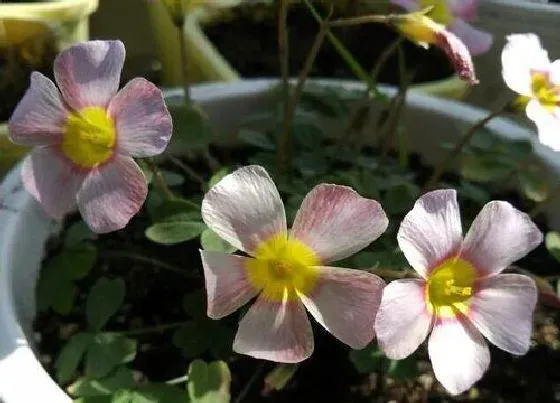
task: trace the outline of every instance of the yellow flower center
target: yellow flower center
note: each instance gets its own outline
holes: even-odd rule
[[[116,132],[113,119],[108,115],[105,109],[98,107],[86,107],[75,113],[70,113],[66,119],[61,146],[62,151],[72,162],[81,167],[86,168],[92,168],[107,161],[112,156],[114,147],[116,142]]]
[[[432,11],[427,15],[431,18],[436,22],[445,26],[446,26],[452,23],[454,19],[453,15],[447,4],[447,0],[420,0],[420,8],[423,9],[427,7],[433,6]]]
[[[560,88],[553,85],[550,81],[547,74],[540,72],[532,72],[531,77],[531,87],[534,98],[537,99],[542,106],[550,110],[555,108],[560,102]]]
[[[435,22],[430,18],[418,12],[414,13],[400,15],[394,18],[393,23],[396,29],[404,36],[408,39],[422,46],[427,47],[428,44],[433,44],[437,42],[437,35],[444,27],[440,24]]]
[[[286,234],[282,233],[274,236],[259,245],[254,252],[254,259],[247,259],[246,268],[249,281],[255,288],[262,289],[262,294],[267,300],[278,302],[296,300],[300,294],[308,294],[313,291],[317,282],[318,270],[315,266],[319,265],[320,261],[314,251],[300,241],[293,239],[288,239]]]
[[[427,282],[426,289],[426,298],[429,311],[434,314],[441,317],[455,317],[458,312],[467,313],[470,303],[470,299],[474,292],[474,284],[476,280],[476,271],[470,263],[460,258],[452,258],[445,261],[439,266],[434,269]]]

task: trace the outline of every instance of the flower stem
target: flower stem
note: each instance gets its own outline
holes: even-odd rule
[[[167,384],[172,385],[184,383],[188,381],[189,380],[189,376],[187,375],[186,375],[166,381],[164,382]]]
[[[180,52],[181,62],[182,76],[184,95],[184,100],[186,105],[190,105],[191,103],[190,84],[187,53],[187,48],[184,31],[185,23],[184,21],[178,28],[179,36]]]
[[[179,274],[183,276],[191,278],[195,278],[195,276],[188,272],[180,268],[152,257],[144,256],[133,252],[121,251],[105,250],[101,252],[101,256],[108,259],[114,259],[123,258],[133,260],[138,262],[147,264],[169,271]]]
[[[482,128],[493,119],[505,113],[510,102],[509,101],[504,105],[495,111],[492,112],[487,116],[477,122],[466,132],[442,161],[434,170],[433,174],[424,187],[424,190],[432,189],[438,182],[448,165],[454,160],[455,160],[462,150],[469,142],[476,133],[476,132]]]
[[[265,368],[265,362],[261,362],[257,367],[255,371],[249,380],[245,385],[233,403],[241,403],[248,393],[253,385],[264,370]]]
[[[177,322],[165,324],[158,325],[142,328],[134,329],[118,332],[123,335],[132,336],[148,334],[155,333],[161,333],[161,332],[173,329],[184,326],[186,324],[192,321],[180,321],[182,322]]]
[[[196,172],[186,164],[184,163],[179,159],[173,156],[169,155],[167,157],[169,161],[175,165],[180,169],[190,178],[201,185],[204,185],[206,182],[202,176]]]
[[[147,158],[145,161],[148,167],[151,171],[153,175],[153,180],[155,185],[160,191],[164,197],[171,200],[175,198],[174,194],[166,183],[160,170],[152,159]]]
[[[278,51],[280,67],[282,91],[283,111],[283,118],[282,131],[278,137],[277,144],[278,151],[277,158],[277,169],[279,173],[284,173],[288,174],[291,163],[291,140],[289,122],[290,109],[289,100],[290,96],[289,73],[289,47],[287,23],[287,19],[289,0],[278,0],[279,4],[278,19]]]

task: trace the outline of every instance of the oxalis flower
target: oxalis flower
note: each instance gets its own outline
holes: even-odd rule
[[[507,41],[502,53],[502,75],[509,88],[521,95],[522,99],[521,104],[525,105],[527,116],[534,121],[537,127],[540,142],[556,151],[560,151],[560,59],[553,62],[549,60],[548,52],[542,48],[539,38],[534,34],[515,34],[507,36]]]
[[[475,29],[468,22],[477,19],[478,0],[391,0],[391,3],[398,5],[412,12],[421,10],[431,6],[433,8],[429,15],[435,22],[443,26],[449,31],[456,35],[466,46],[471,54],[475,56],[487,52],[492,44],[494,38],[489,33]]]
[[[241,320],[233,347],[235,351],[257,358],[280,362],[299,362],[309,357],[314,349],[313,334],[304,307],[310,312],[319,323],[340,340],[353,348],[364,348],[374,338],[374,320],[384,283],[379,277],[363,271],[325,266],[329,262],[345,258],[362,249],[384,232],[388,224],[387,218],[379,203],[362,197],[350,188],[343,186],[323,184],[316,186],[306,197],[297,213],[293,227],[288,234],[283,203],[275,186],[265,169],[259,166],[247,166],[225,177],[206,194],[202,204],[202,216],[207,225],[230,244],[247,253],[248,257],[201,250],[208,301],[208,316],[216,320],[230,314],[258,295],[256,300]]]
[[[428,351],[436,377],[450,393],[457,394],[466,390],[483,375],[490,362],[489,349],[482,335],[499,348],[516,355],[524,354],[528,351],[532,326],[532,315],[537,299],[537,291],[534,281],[525,275],[499,273],[509,265],[524,256],[542,242],[542,234],[527,215],[515,209],[508,202],[494,201],[486,204],[476,218],[463,240],[460,215],[455,190],[438,190],[423,195],[402,221],[398,234],[399,245],[409,262],[422,278],[393,281],[385,288],[376,320],[378,343],[390,359],[402,359],[413,353],[431,331],[428,343]]]
[[[133,79],[118,93],[119,80],[125,57],[125,46],[119,41],[92,41],[76,45],[60,53],[54,63],[54,74],[59,87],[39,72],[32,72],[30,87],[16,108],[9,122],[9,137],[14,143],[36,147],[23,163],[22,176],[24,186],[53,218],[60,219],[77,205],[82,216],[92,230],[101,233],[123,228],[138,211],[146,198],[147,188],[145,177],[132,157],[147,157],[159,154],[166,148],[172,132],[172,123],[161,93],[153,84],[142,78]]]

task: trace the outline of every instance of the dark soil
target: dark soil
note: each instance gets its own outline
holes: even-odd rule
[[[357,372],[348,358],[349,349],[313,322],[316,348],[312,357],[301,364],[295,376],[282,391],[270,391],[263,384],[264,375],[275,365],[232,353],[229,363],[232,373],[232,396],[236,397],[257,370],[257,380],[243,401],[279,403],[304,402],[450,402],[470,401],[489,402],[552,402],[560,400],[560,341],[558,312],[542,306],[537,310],[534,346],[528,354],[522,357],[514,357],[493,347],[491,368],[481,381],[468,393],[455,397],[448,396],[434,378],[425,347],[416,352],[419,375],[412,379],[400,380],[385,378],[379,371],[364,375]],[[143,230],[151,223],[145,208],[124,230],[101,236],[96,242],[100,257],[94,269],[79,285],[80,291],[78,301],[70,315],[62,316],[51,311],[39,314],[35,323],[41,360],[48,371],[54,374],[53,362],[65,341],[73,334],[85,329],[84,302],[89,288],[99,276],[120,276],[126,280],[127,290],[125,303],[107,327],[108,331],[128,330],[189,319],[180,306],[184,294],[204,287],[198,250],[200,246],[198,239],[175,246],[160,246],[145,239]],[[170,332],[138,336],[139,346],[137,357],[130,365],[142,378],[154,381],[163,381],[181,376],[186,372],[189,362],[172,343]],[[520,262],[519,266],[535,268],[542,275],[558,274],[558,265],[542,246]],[[184,277],[148,264],[110,256],[111,251],[137,252],[145,256],[151,256],[183,269],[190,277]],[[480,208],[476,203],[461,200],[462,211],[467,220],[473,218]],[[424,180],[432,171],[413,157],[412,163],[420,181]],[[225,162],[242,161],[240,155],[247,157],[246,151],[236,152],[213,150],[215,155],[229,156]],[[529,207],[514,194],[499,194],[495,198],[508,200],[523,210]],[[58,251],[65,231],[61,236],[53,239],[48,244],[47,259]],[[199,193],[195,184],[188,183],[180,189],[183,194]],[[237,326],[237,314],[222,320],[234,331]],[[455,184],[457,177],[449,174],[444,181]],[[80,217],[74,216],[67,219],[66,228]],[[540,216],[537,220],[542,229],[547,230],[544,222]],[[206,353],[199,358],[213,360],[212,356]]]
[[[262,5],[238,7],[210,25],[205,26],[205,32],[212,42],[232,65],[244,77],[276,77],[280,75],[277,51],[278,46],[277,33],[277,15],[273,8]],[[347,47],[365,69],[369,72],[375,65],[380,55],[399,35],[382,24],[363,24],[358,26],[337,28],[332,31]],[[290,8],[288,16],[289,38],[289,74],[296,75],[301,68],[308,54],[318,30],[318,24],[302,4]],[[432,46],[427,50],[406,41],[401,45],[405,54],[407,70],[415,69],[414,82],[419,83],[446,78],[453,74],[453,70],[444,53]],[[356,78],[347,66],[329,40],[325,38],[325,42],[318,55],[310,75],[316,77],[339,78]],[[398,56],[394,51],[379,74],[379,81],[383,83],[399,84]],[[354,11],[349,14],[339,14],[338,18],[345,15],[359,15]]]

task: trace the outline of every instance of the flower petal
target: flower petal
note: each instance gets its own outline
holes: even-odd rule
[[[470,86],[478,83],[470,51],[460,38],[452,32],[446,29],[435,30],[436,45],[445,52],[456,73],[462,80],[466,81]]]
[[[477,291],[472,300],[468,316],[471,321],[488,340],[501,349],[514,354],[521,355],[526,353],[529,349],[532,330],[532,316],[536,305],[538,294],[535,282],[527,276],[515,274],[502,274],[481,280],[477,284]]]
[[[99,233],[106,233],[124,228],[132,217],[139,211],[147,195],[147,187],[146,180],[141,170],[131,157],[116,155],[110,162],[98,168],[92,169],[85,179],[82,187],[77,196],[77,200],[80,212],[92,231]]]
[[[401,223],[397,237],[399,245],[411,266],[422,276],[426,277],[429,269],[436,267],[442,260],[459,250],[461,245],[462,237],[461,219],[455,190],[448,189],[429,192],[420,197],[415,204],[413,209],[407,214]]]
[[[435,376],[448,392],[454,395],[464,392],[480,379],[488,367],[490,360],[490,354],[487,344],[478,331],[462,318],[454,320],[446,319],[436,319],[432,333],[429,339],[428,350]]]
[[[203,219],[208,226],[222,238],[237,248],[250,253],[258,244],[274,235],[287,232],[284,206],[274,183],[264,168],[254,165],[241,168],[226,176],[208,191],[203,200],[201,209]]]
[[[479,0],[448,0],[448,4],[454,16],[460,19],[467,21],[471,21],[477,18],[477,11]]]
[[[549,67],[549,78],[552,84],[556,86],[560,86],[560,59],[558,59],[551,63]]]
[[[539,140],[542,144],[556,151],[560,151],[560,138],[559,134],[560,128],[560,108],[556,107],[551,111],[542,106],[538,101],[533,99],[528,103],[526,111],[528,117],[533,120],[537,128]]]
[[[355,349],[362,349],[374,338],[374,321],[380,302],[383,288],[385,284],[382,279],[370,273],[358,270],[334,267],[319,267],[319,277],[317,286],[310,295],[300,295],[305,306],[318,322],[327,330],[344,343]]]
[[[52,81],[39,72],[32,72],[30,86],[12,114],[8,126],[10,139],[15,143],[30,146],[38,146],[54,144],[58,143],[62,137],[65,119],[67,113],[64,107],[58,90]]]
[[[61,52],[54,62],[54,72],[56,80],[65,100],[75,111],[90,106],[98,106],[106,109],[110,100],[117,91],[119,86],[120,76],[125,57],[125,49],[122,41],[90,41],[77,44]]]
[[[207,313],[210,318],[215,319],[219,319],[232,313],[248,302],[259,293],[260,290],[254,288],[247,280],[244,264],[250,258],[218,252],[200,250],[201,254],[207,295]]]
[[[149,157],[162,153],[166,148],[172,133],[172,120],[164,101],[162,92],[152,83],[142,78],[137,78],[130,81],[110,102],[108,112],[114,119],[118,136],[118,147],[120,152],[133,157]]]
[[[386,229],[388,225],[388,220],[381,206],[377,201],[364,198],[352,189],[345,186],[325,184],[321,184],[316,186],[308,193],[296,215],[290,236],[299,240],[314,250],[324,262],[340,260],[349,256],[364,248],[381,235]]]
[[[452,32],[459,37],[466,46],[471,54],[474,56],[486,53],[490,48],[493,42],[493,36],[487,32],[478,30],[461,19],[457,19],[447,28]]]
[[[85,175],[82,171],[76,169],[60,155],[58,150],[53,146],[49,147],[39,147],[34,149],[31,154],[26,157],[23,163],[22,172],[22,180],[26,189],[42,206],[49,215],[56,219],[61,219],[67,213],[73,210],[76,205],[76,195],[84,179]]]
[[[540,41],[537,35],[533,34],[513,34],[506,37],[507,41],[503,49],[501,57],[502,63],[502,75],[509,88],[522,95],[528,96],[532,96],[531,83],[531,70],[548,71],[550,63],[547,51],[542,48]]]
[[[406,11],[415,11],[419,9],[419,7],[418,0],[390,0],[390,3],[396,5],[403,7]]]
[[[240,321],[238,331],[233,344],[233,350],[239,353],[248,355],[255,358],[287,363],[296,363],[306,359],[313,353],[314,345],[312,330],[303,305],[299,301],[278,303],[268,301],[260,296]]]
[[[486,204],[474,220],[466,236],[461,249],[460,255],[472,263],[480,271],[482,276],[497,274],[514,262],[520,259],[540,244],[543,239],[543,235],[527,214],[516,209],[506,201],[493,201]]]
[[[432,315],[426,310],[425,293],[425,281],[420,279],[404,279],[391,282],[385,287],[376,319],[375,325],[379,346],[390,359],[402,359],[413,353],[426,338],[431,327],[432,321]]]

